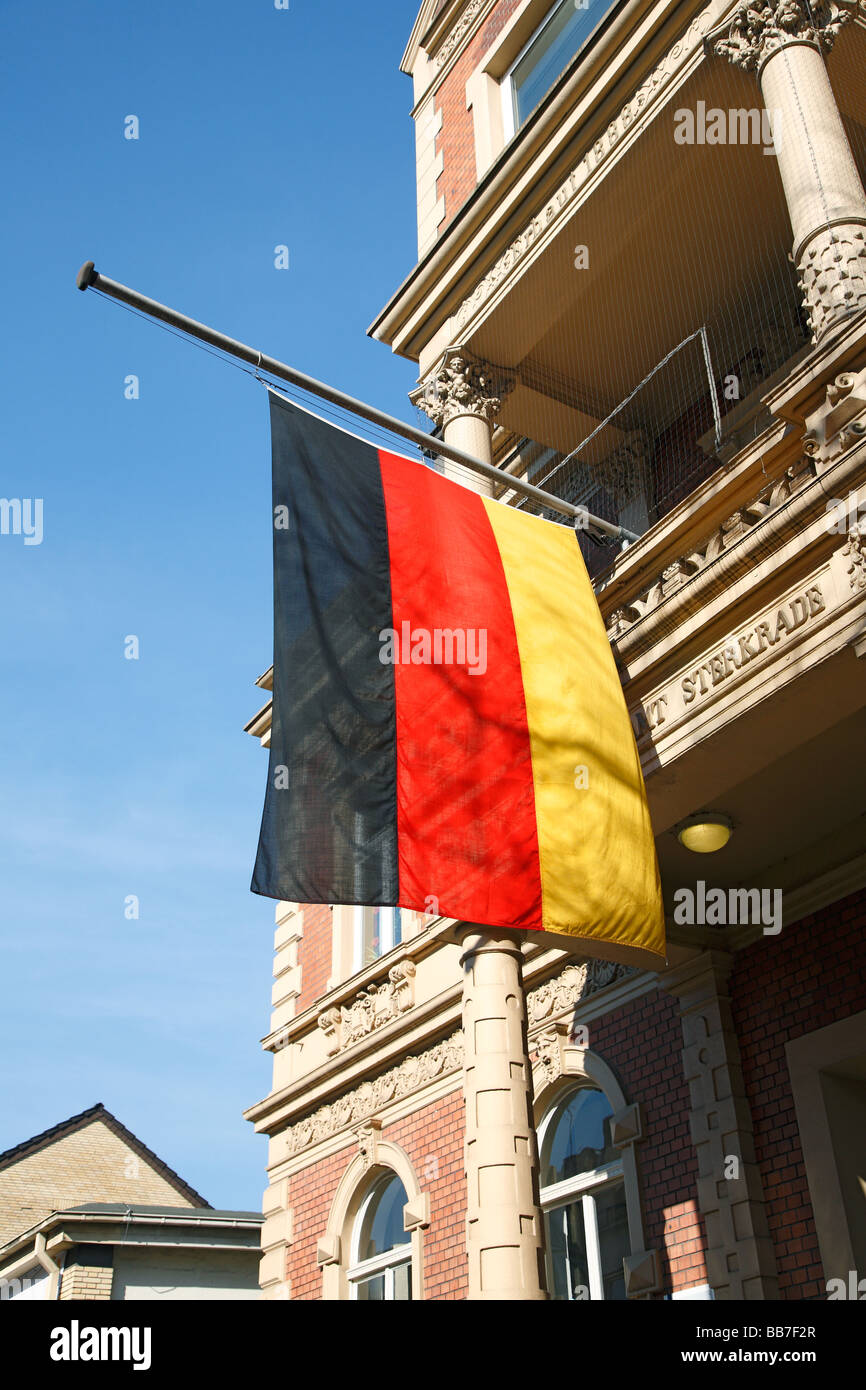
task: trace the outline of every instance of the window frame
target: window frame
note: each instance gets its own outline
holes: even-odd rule
[[[407,1241],[383,1253],[364,1260],[359,1260],[361,1234],[369,1207],[385,1181],[391,1182],[396,1178],[402,1185],[408,1204],[409,1199],[405,1184],[399,1174],[392,1170],[387,1171],[371,1183],[353,1219],[349,1264],[346,1270],[350,1301],[359,1301],[359,1290],[361,1284],[381,1274],[385,1276],[385,1301],[394,1301],[394,1274],[398,1266],[407,1265],[409,1269],[409,1281],[410,1299],[401,1301],[412,1301],[413,1251],[411,1234],[407,1232]]]
[[[400,907],[376,907],[354,906],[352,928],[353,933],[352,942],[353,975],[360,972],[386,955],[403,941],[405,925]],[[367,959],[365,953],[366,928],[370,913],[375,911],[383,914],[381,921],[383,927],[378,951]]]
[[[502,129],[506,145],[526,123],[529,117],[518,125],[513,80],[514,72],[533,45],[564,5],[573,4],[575,0],[557,0],[551,6],[506,70],[500,81]],[[596,34],[600,26],[616,6],[618,0],[609,0],[607,7],[578,49],[555,79],[548,91],[552,89],[562,75],[579,57]]]
[[[604,1301],[603,1276],[595,1199],[596,1193],[618,1185],[622,1187],[624,1201],[627,1209],[627,1179],[622,1158],[539,1189],[539,1203],[545,1224],[553,1213],[581,1202],[591,1301]],[[614,1114],[609,1097],[599,1084],[588,1078],[582,1081],[576,1080],[553,1097],[537,1130],[538,1153],[541,1158],[549,1129],[576,1093],[582,1090],[592,1090],[602,1095]],[[552,1258],[547,1240],[548,1283],[551,1290],[554,1286]],[[629,1249],[633,1249],[631,1231],[629,1226]]]

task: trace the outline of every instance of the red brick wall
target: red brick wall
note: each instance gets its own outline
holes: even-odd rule
[[[293,1214],[293,1240],[287,1251],[286,1275],[290,1283],[290,1295],[293,1300],[320,1300],[322,1292],[322,1273],[316,1262],[317,1242],[325,1233],[336,1188],[344,1171],[357,1152],[357,1143],[321,1161],[291,1177],[288,1186],[288,1205]]]
[[[445,217],[439,229],[440,233],[453,218],[476,187],[476,167],[473,118],[466,101],[466,83],[519,4],[521,0],[501,0],[454,65],[436,95],[436,109],[442,111],[442,127],[437,138],[436,151],[444,154],[444,167],[437,183],[437,196],[445,198]]]
[[[464,1103],[461,1089],[382,1131],[383,1138],[399,1145],[408,1153],[422,1188],[431,1197],[431,1224],[424,1236],[425,1300],[456,1300],[465,1298],[467,1290],[467,1264],[465,1248],[466,1197],[464,1171]]]
[[[425,1300],[462,1300],[466,1295],[465,1218],[466,1214],[463,1151],[464,1123],[462,1089],[448,1096],[383,1129],[381,1138],[402,1147],[411,1161],[423,1191],[429,1193],[431,1201],[431,1224],[424,1234]],[[287,1271],[292,1299],[317,1300],[322,1297],[322,1274],[316,1263],[316,1242],[325,1232],[338,1182],[358,1152],[356,1143],[336,1155],[321,1161],[290,1178],[288,1204],[294,1213],[293,1242],[287,1254]]]
[[[654,991],[589,1024],[589,1046],[615,1070],[630,1102],[642,1103],[645,1137],[636,1147],[641,1192],[644,1208],[644,1233],[647,1249],[660,1249],[665,1282],[663,1293],[707,1282],[705,1260],[706,1238],[696,1199],[697,1161],[688,1126],[689,1092],[682,1071],[682,1027],[674,997]]]
[[[301,990],[297,1005],[298,1012],[312,1005],[327,992],[327,984],[332,968],[332,908],[322,905],[302,904],[303,918],[302,936],[298,944],[298,958],[301,969]]]
[[[826,1291],[785,1054],[785,1043],[866,1009],[866,965],[862,946],[866,924],[866,891],[861,891],[787,928],[777,937],[766,937],[738,955],[730,982],[734,1020],[740,1043],[744,1077],[754,1123],[756,1154],[761,1168],[769,1222],[778,1264],[780,1295],[783,1299],[824,1298]]]

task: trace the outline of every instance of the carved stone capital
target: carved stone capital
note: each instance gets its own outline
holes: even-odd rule
[[[490,422],[499,414],[503,397],[514,388],[514,377],[502,369],[475,357],[460,346],[448,349],[438,364],[409,396],[412,402],[426,413],[440,430],[460,415],[472,415]]]
[[[772,55],[783,47],[797,43],[806,43],[826,53],[831,49],[841,29],[853,19],[853,12],[835,0],[814,0],[810,5],[804,0],[774,0],[770,3],[741,3],[733,15],[705,38],[705,45],[708,51],[725,58],[744,70],[758,72]]]
[[[866,309],[866,222],[850,221],[821,228],[808,239],[797,257],[799,284],[802,291],[814,342],[818,342],[827,332],[841,321]]]

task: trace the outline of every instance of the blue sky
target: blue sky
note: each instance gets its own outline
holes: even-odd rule
[[[270,469],[266,390],[248,376],[73,283],[82,262],[410,420],[414,368],[365,336],[365,329],[415,260],[412,90],[397,67],[416,12],[414,4],[380,0],[374,7],[294,0],[286,13],[267,0],[149,0],[148,5],[28,3],[0,3],[7,207],[1,230],[4,274],[2,498],[43,499],[43,543],[0,534],[0,920],[2,1036],[0,1151],[100,1100],[215,1205],[259,1208],[266,1147],[240,1112],[269,1091],[270,1059],[258,1046],[269,1020],[274,905],[249,893],[266,773],[265,754],[242,728],[264,699],[252,682],[271,662]],[[290,270],[274,269],[274,247],[290,248]],[[126,116],[139,116],[140,139],[124,139]],[[140,399],[125,400],[124,380],[139,377]],[[125,660],[124,641],[139,638],[140,660]],[[125,899],[140,899],[140,919],[126,920]]]

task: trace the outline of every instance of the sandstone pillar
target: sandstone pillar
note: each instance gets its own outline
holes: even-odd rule
[[[519,936],[504,931],[472,929],[464,935],[461,962],[463,973],[464,1092],[466,1121],[465,1164],[467,1187],[467,1241],[470,1300],[530,1301],[546,1299],[543,1226],[539,1202],[537,1145],[532,1113],[531,1076],[526,1037],[526,1010]]]
[[[546,1300],[543,1227],[538,1194],[538,1157],[532,1110],[531,1071],[527,1049],[526,1008],[519,934],[474,926],[467,929],[462,940],[465,1121],[465,1167],[467,1187],[467,1243],[470,1300]],[[503,396],[513,383],[505,373],[457,347],[449,349],[411,397],[443,432],[446,442],[485,462],[492,463],[492,429]],[[470,470],[445,459],[445,475],[485,495],[491,495],[491,484]]]
[[[774,0],[759,7],[739,6],[734,16],[707,38],[708,47],[741,68],[757,73],[764,106],[777,123],[776,153],[794,235],[793,254],[815,343],[819,341],[850,316],[866,308],[866,196],[851,152],[822,55],[830,50],[842,26],[853,19],[854,10],[832,0]]]

